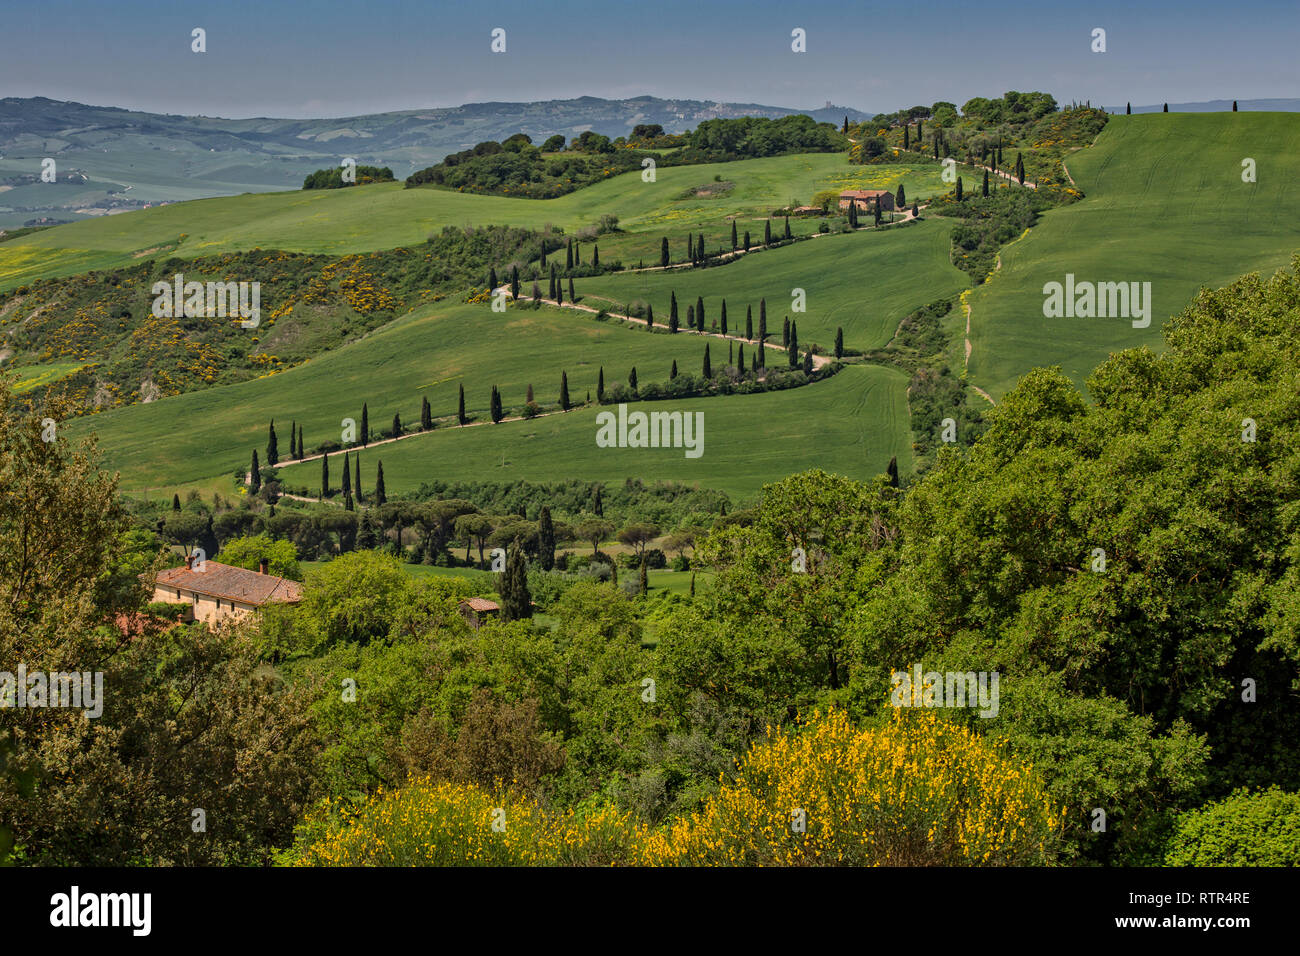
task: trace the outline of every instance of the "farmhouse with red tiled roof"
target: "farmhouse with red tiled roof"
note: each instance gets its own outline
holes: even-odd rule
[[[259,571],[252,571],[207,560],[196,566],[191,556],[184,566],[159,572],[154,583],[153,602],[191,604],[194,620],[214,623],[230,618],[241,618],[268,603],[297,603],[302,598],[302,585],[294,581],[267,573],[267,562],[264,558]]]
[[[844,210],[848,209],[851,203],[857,205],[860,210],[868,210],[875,204],[879,204],[882,211],[892,211],[896,208],[893,194],[887,190],[845,190],[839,193],[839,209]]]

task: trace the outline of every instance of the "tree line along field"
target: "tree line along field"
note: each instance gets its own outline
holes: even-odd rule
[[[605,258],[622,258],[628,267],[645,257],[647,265],[657,264],[659,239],[666,234],[685,242],[685,232],[706,230],[706,243],[730,241],[726,215],[764,215],[796,198],[808,203],[818,190],[834,188],[884,188],[872,184],[893,179],[903,167],[888,170],[848,167],[842,154],[803,154],[657,170],[655,183],[644,183],[639,173],[626,174],[553,200],[516,199],[380,183],[352,189],[260,193],[201,200],[78,222],[0,245],[0,291],[44,277],[68,275],[137,262],[142,255],[173,255],[185,258],[253,248],[326,253],[364,252],[416,244],[444,226],[489,223],[541,228],[551,223],[571,233],[605,215],[617,215],[622,229],[645,234],[642,240],[630,239],[624,250],[615,238]],[[938,167],[921,165],[905,172],[909,195],[915,178],[918,198],[939,190]],[[736,185],[726,196],[714,199],[682,199],[687,190],[713,182],[715,174]],[[762,223],[758,223],[755,241],[761,241]]]
[[[848,366],[827,382],[776,392],[629,404],[628,410],[704,413],[704,454],[690,460],[677,448],[601,448],[596,446],[597,413],[613,406],[579,408],[562,415],[461,429],[453,427],[360,452],[363,492],[372,489],[377,460],[382,460],[388,494],[412,491],[432,479],[547,482],[580,476],[591,481],[620,482],[631,475],[646,481],[676,481],[722,490],[738,502],[753,498],[763,486],[793,472],[814,467],[868,481],[884,473],[891,457],[897,457],[900,473],[911,471],[910,446],[905,374],[882,366]],[[314,495],[320,486],[320,461],[280,468],[282,480],[289,486],[306,485]],[[331,455],[331,485],[342,462],[342,453]]]
[[[1218,287],[1251,270],[1268,274],[1284,266],[1299,246],[1293,225],[1300,217],[1300,194],[1294,183],[1295,156],[1300,152],[1300,123],[1294,114],[1241,112],[1204,114],[1160,113],[1112,116],[1093,147],[1077,151],[1066,160],[1067,169],[1087,197],[1079,203],[1050,211],[1023,239],[1003,249],[1001,270],[970,296],[972,350],[968,368],[971,381],[997,396],[1004,394],[1032,367],[1058,365],[1079,384],[1111,352],[1135,346],[1162,347],[1161,328],[1167,318],[1186,306],[1201,287]],[[1139,330],[1126,318],[1045,318],[1043,284],[1063,281],[1067,272],[1080,281],[1151,281],[1153,305],[1150,327]],[[1242,182],[1243,159],[1256,160],[1258,182]]]
[[[641,299],[653,307],[656,322],[668,322],[672,293],[677,295],[680,322],[685,326],[687,306],[704,299],[706,327],[720,318],[721,302],[727,300],[729,332],[744,334],[747,307],[751,307],[757,336],[760,300],[766,299],[768,336],[780,345],[784,316],[797,323],[800,348],[815,343],[829,355],[839,327],[843,329],[845,347],[860,350],[879,348],[889,341],[903,315],[932,300],[957,293],[968,285],[968,278],[950,263],[950,222],[934,219],[877,230],[866,228],[850,235],[826,235],[782,248],[751,253],[726,266],[695,270],[614,274],[584,279],[578,290],[586,304],[611,308]],[[807,312],[792,313],[792,291],[797,288],[805,290]]]
[[[567,372],[570,397],[576,405],[595,395],[602,365],[607,389],[624,382],[635,366],[640,387],[668,380],[675,360],[681,373],[700,374],[706,341],[714,369],[725,367],[729,344],[716,337],[655,332],[571,310],[517,308],[495,314],[487,304],[438,304],[422,308],[363,339],[280,374],[107,411],[69,423],[70,434],[97,432],[107,467],[121,470],[123,490],[133,493],[206,481],[247,465],[253,448],[264,449],[270,419],[285,436],[292,420],[304,428],[307,453],[321,442],[340,439],[343,417],[359,421],[366,402],[372,430],[388,429],[396,412],[407,429],[417,424],[421,396],[428,398],[435,418],[456,415],[460,385],[465,385],[467,415],[485,422],[491,386],[499,386],[508,415],[517,414],[532,383],[536,401],[550,411],[558,399],[562,371]],[[730,491],[753,490],[788,471],[789,455],[810,444],[876,474],[896,454],[905,469],[908,441],[905,377],[888,369],[848,369],[830,380],[779,393],[671,402],[672,410],[707,409],[705,457],[688,462],[679,451],[664,451],[655,476],[696,481]],[[434,436],[408,438],[369,453],[384,458],[390,492],[416,488],[422,480],[444,477],[505,477],[580,476],[613,480],[644,473],[621,454],[595,448],[594,410],[515,423],[435,429]],[[288,484],[319,487],[319,461],[283,469]],[[552,431],[564,441],[553,448],[549,442],[521,457],[519,442]],[[862,420],[811,430],[806,423],[840,416],[850,410]],[[765,422],[759,401],[777,397],[773,421]],[[819,436],[833,433],[850,447],[832,450]],[[769,349],[769,365],[784,365],[784,357]],[[634,407],[664,409],[665,403],[643,402]],[[870,401],[853,397],[870,390]]]

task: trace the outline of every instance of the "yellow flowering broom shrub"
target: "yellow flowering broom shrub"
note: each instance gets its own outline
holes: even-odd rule
[[[727,783],[692,816],[681,818],[650,835],[644,843],[643,862],[654,865],[1031,865],[1051,862],[1063,819],[1029,766],[1006,756],[978,734],[927,711],[899,712],[884,728],[857,730],[842,710],[813,715],[798,731],[772,730],[745,755],[734,782]]]
[[[418,780],[396,791],[381,791],[349,812],[325,805],[303,823],[298,846],[286,858],[298,866],[822,865],[1039,865],[1053,861],[1064,813],[1053,806],[1033,770],[971,730],[926,711],[899,713],[885,727],[856,729],[842,710],[818,713],[796,730],[770,729],[743,759],[733,782],[725,782],[700,810],[652,830],[610,804],[549,813],[529,797],[496,795],[473,785]]]
[[[327,804],[305,823],[301,832],[308,837],[288,859],[299,866],[508,866],[609,865],[639,856],[646,829],[614,806],[549,813],[530,798],[514,795],[495,795],[477,786],[421,779],[395,791],[380,791],[354,810],[340,814]]]

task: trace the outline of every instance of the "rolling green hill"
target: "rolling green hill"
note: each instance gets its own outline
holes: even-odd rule
[[[591,305],[598,296],[617,304],[642,299],[652,304],[658,322],[667,322],[672,292],[678,298],[680,322],[685,325],[687,307],[703,297],[706,325],[719,317],[722,299],[727,300],[729,329],[743,333],[747,306],[751,306],[757,336],[760,299],[767,298],[769,341],[780,343],[784,315],[797,322],[801,346],[816,342],[827,355],[833,346],[837,327],[843,327],[845,346],[863,351],[887,344],[904,315],[923,304],[964,289],[969,279],[949,261],[951,223],[938,219],[876,231],[865,229],[853,234],[833,235],[747,255],[724,267],[684,271],[617,274],[582,280],[577,289]],[[792,289],[805,289],[807,312],[791,313]]]
[[[280,374],[95,414],[68,425],[71,435],[95,431],[108,466],[122,471],[122,487],[130,493],[224,477],[247,465],[252,449],[265,449],[268,422],[274,418],[283,437],[292,419],[304,427],[307,451],[326,440],[339,441],[342,418],[360,419],[362,402],[368,403],[372,428],[387,428],[396,412],[408,426],[417,422],[421,396],[429,398],[434,416],[455,415],[459,386],[464,383],[468,414],[485,420],[491,386],[499,386],[508,414],[522,405],[530,382],[540,405],[556,403],[562,370],[567,371],[571,398],[576,404],[595,394],[599,368],[604,367],[607,387],[623,382],[635,365],[640,385],[667,380],[674,359],[682,372],[699,373],[705,341],[699,336],[654,334],[568,310],[524,308],[494,314],[487,304],[440,304],[421,308],[368,337]],[[687,462],[680,453],[646,472],[642,464],[595,448],[590,426],[594,410],[498,426],[448,427],[385,447],[381,457],[395,461],[390,491],[433,477],[600,477],[658,476],[697,480],[725,490],[747,491],[785,474],[783,462],[793,453],[812,461],[825,454],[881,469],[894,454],[905,468],[909,441],[904,376],[884,369],[849,369],[831,380],[780,393],[642,404],[638,408],[707,408],[721,417],[704,458]],[[488,461],[516,455],[522,436],[540,433],[566,436],[558,444],[538,443],[508,475],[478,473]],[[285,470],[290,484],[317,485],[318,462]],[[726,344],[710,339],[716,365],[725,365]],[[799,440],[811,420],[823,423]],[[766,422],[764,408],[777,409]]]
[[[609,214],[619,217],[621,228],[642,235],[620,251],[621,236],[606,240],[605,260],[622,255],[630,266],[634,256],[656,261],[662,235],[681,236],[708,226],[706,242],[721,241],[726,215],[765,215],[797,198],[807,203],[816,191],[829,188],[874,187],[906,174],[910,193],[922,196],[939,189],[938,167],[895,167],[893,171],[848,166],[841,154],[811,154],[657,170],[656,183],[647,183],[633,172],[550,201],[464,194],[435,189],[405,189],[399,184],[373,184],[365,188],[254,194],[194,201],[68,224],[0,244],[0,291],[44,277],[66,275],[138,262],[142,256],[167,254],[185,258],[253,248],[335,254],[372,251],[417,244],[442,227],[489,223],[539,228],[551,223],[572,232]],[[716,176],[735,185],[723,199],[698,198],[692,190]],[[761,241],[762,222],[754,239]]]
[[[763,485],[800,470],[816,467],[866,480],[884,472],[890,458],[897,455],[901,472],[911,471],[905,374],[878,366],[849,366],[827,382],[781,392],[636,404],[630,408],[704,413],[704,454],[688,460],[680,449],[598,448],[595,443],[597,409],[591,406],[552,417],[458,430],[451,428],[362,452],[363,489],[372,489],[377,459],[383,461],[388,493],[414,490],[427,480],[548,481],[577,476],[594,481],[618,482],[628,478],[685,482],[722,490],[739,501],[755,495]],[[319,489],[319,461],[282,469],[285,482]]]
[[[1300,193],[1291,174],[1300,146],[1300,122],[1293,113],[1161,113],[1112,117],[1094,146],[1068,159],[1066,168],[1088,197],[1077,204],[1048,212],[1026,237],[1003,250],[1001,271],[972,294],[970,380],[998,397],[1009,390],[1019,376],[1034,366],[1058,365],[1079,383],[1111,352],[1134,346],[1161,347],[1160,325],[1189,303],[1200,287],[1220,287],[1245,272],[1275,272],[1300,246],[1293,223],[1300,217]],[[1151,281],[1153,308],[1151,327],[1137,330],[1126,318],[1044,318],[1044,283],[1063,282],[1069,272],[1080,282]],[[1248,157],[1257,161],[1258,183],[1244,183],[1242,161]]]

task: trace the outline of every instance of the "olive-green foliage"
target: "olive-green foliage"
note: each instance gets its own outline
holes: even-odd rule
[[[1224,799],[1178,815],[1165,859],[1166,866],[1300,866],[1300,793],[1286,792],[1277,787],[1253,793],[1242,788]]]

